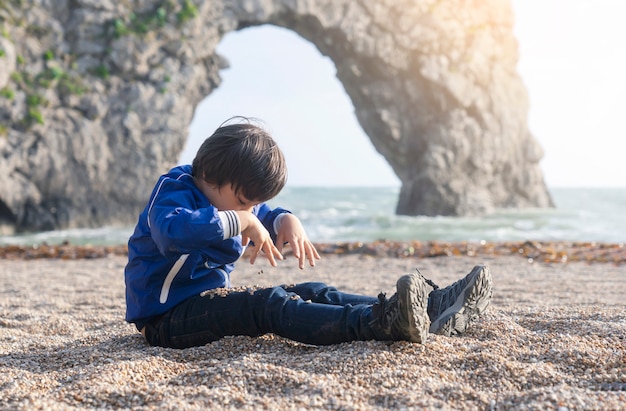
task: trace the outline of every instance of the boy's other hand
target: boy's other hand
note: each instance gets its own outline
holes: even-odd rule
[[[282,260],[284,259],[281,253],[274,244],[269,233],[257,217],[249,211],[235,211],[240,219],[242,239],[242,243],[245,247],[251,240],[255,246],[250,258],[250,264],[254,264],[258,255],[263,252],[272,266],[277,266],[276,259]]]
[[[278,230],[277,237],[278,251],[282,253],[283,244],[289,243],[293,251],[294,255],[299,261],[299,268],[303,269],[305,264],[305,260],[308,260],[311,267],[315,267],[315,261],[321,258],[316,249],[309,239],[299,219],[292,214],[285,214],[281,216],[280,226]]]

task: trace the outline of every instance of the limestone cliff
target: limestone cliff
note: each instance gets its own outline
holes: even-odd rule
[[[538,164],[543,152],[527,128],[528,99],[517,71],[517,44],[512,34],[513,16],[508,0],[209,0],[0,0],[0,225],[7,231],[81,227],[133,223],[158,175],[174,165],[186,139],[195,106],[220,85],[219,71],[226,64],[214,50],[226,32],[269,23],[297,32],[335,62],[338,77],[353,102],[357,118],[378,151],[386,158],[403,183],[396,212],[411,215],[465,215],[486,212],[498,207],[543,207],[552,205]]]

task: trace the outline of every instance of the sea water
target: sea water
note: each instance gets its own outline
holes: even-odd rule
[[[508,209],[477,217],[412,217],[394,215],[399,191],[399,187],[291,187],[287,186],[269,205],[287,208],[299,216],[313,242],[371,241],[380,239],[399,240],[478,241],[522,241],[529,240],[599,242],[626,243],[626,188],[557,188],[549,190],[557,207],[548,209]],[[126,243],[134,227],[129,226],[63,230],[0,237],[0,245],[58,244],[67,241],[73,244],[109,245]]]

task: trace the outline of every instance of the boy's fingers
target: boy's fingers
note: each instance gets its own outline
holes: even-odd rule
[[[313,255],[312,254],[308,254],[309,265],[312,267],[316,266],[315,265],[315,260]]]
[[[306,255],[305,243],[302,241],[298,241],[297,246],[297,252],[294,252],[294,253],[298,259],[299,263],[299,269],[303,269],[305,265]]]
[[[302,250],[301,254],[300,263],[301,267],[304,268],[306,260],[308,256],[308,253],[306,249],[306,244],[303,244],[302,246]]]
[[[311,255],[313,259],[319,260],[322,258],[313,244],[309,243],[308,246],[311,252]]]
[[[315,259],[319,260],[321,258],[320,257],[315,247],[310,242],[306,242],[305,246],[307,258],[311,267],[315,267]]]
[[[259,254],[261,253],[263,245],[262,243],[258,245],[257,246],[255,242],[255,248],[252,253],[251,255],[250,262],[252,265],[255,262]]]
[[[277,263],[275,259],[272,254],[268,254],[267,257],[268,261],[270,262],[271,266],[276,267],[277,265]]]
[[[265,244],[264,251],[267,255],[266,257],[271,264],[273,266],[277,266],[276,257],[280,260],[284,259],[283,258],[282,255],[278,250],[276,246],[270,241],[269,241]]]
[[[321,257],[315,246],[312,243],[311,246],[314,252],[316,259],[321,259]]]
[[[298,259],[300,258],[300,253],[301,255],[300,248],[298,241],[296,239],[292,239],[289,242],[290,245],[293,253],[293,256]]]
[[[312,244],[310,245],[313,251],[313,253],[315,257],[315,259],[320,260],[321,258],[321,257],[315,246]]]
[[[278,235],[276,241],[276,247],[279,252],[279,253],[283,254],[282,253],[284,242],[283,237],[282,235]]]
[[[272,244],[272,247],[275,253],[275,255],[279,260],[283,260],[284,258],[280,249]]]

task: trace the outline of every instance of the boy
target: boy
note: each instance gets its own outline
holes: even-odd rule
[[[439,289],[419,274],[404,275],[396,282],[397,292],[388,300],[382,292],[377,298],[344,293],[322,283],[306,283],[241,292],[230,291],[230,274],[248,244],[255,244],[249,261],[252,265],[261,252],[274,267],[282,258],[283,244],[289,244],[302,270],[307,260],[311,267],[320,257],[297,217],[282,208],[271,209],[265,202],[278,194],[286,183],[287,171],[283,154],[268,133],[245,117],[241,123],[220,126],[201,146],[192,164],[176,167],[159,179],[128,243],[129,261],[125,269],[127,321],[135,324],[150,345],[177,348],[200,346],[229,335],[257,336],[270,332],[293,340],[316,345],[332,344],[356,340],[403,340],[424,343],[429,332],[451,335],[464,332],[471,321],[484,311],[491,299],[491,275],[485,266],[477,266],[463,279],[444,289]],[[436,289],[426,296],[427,283]]]

